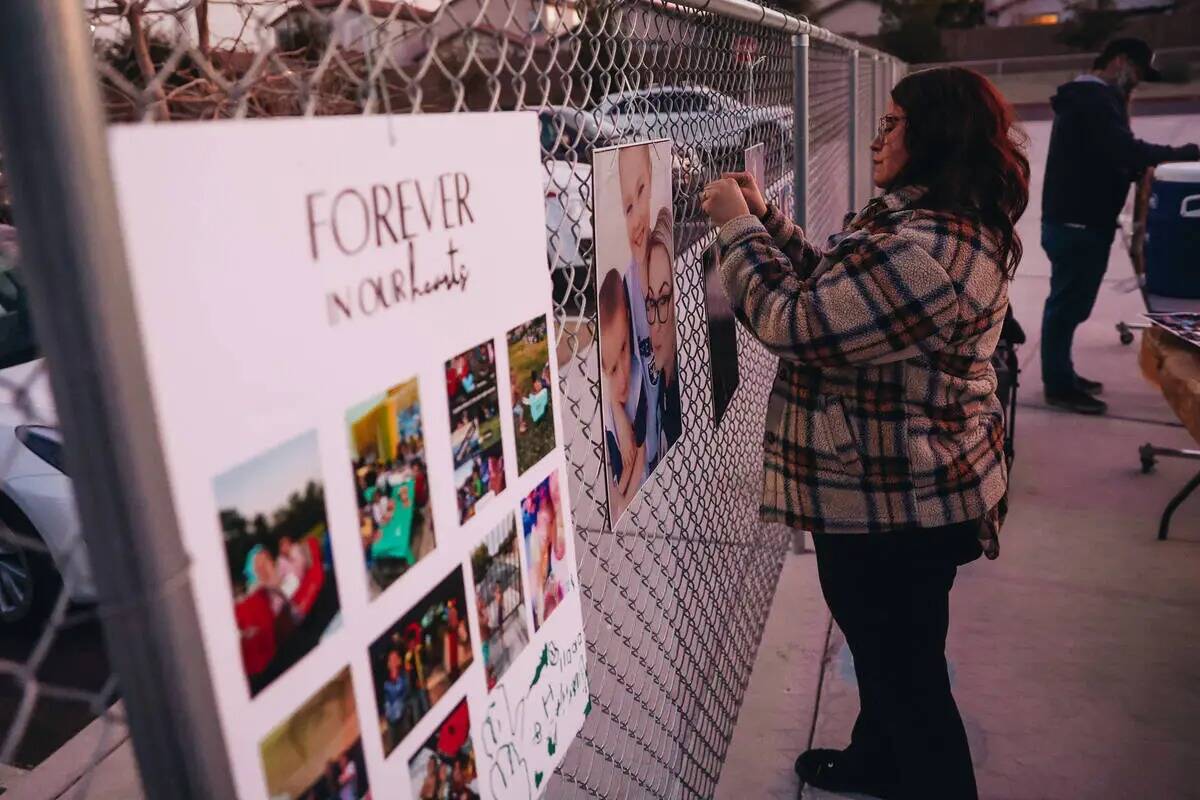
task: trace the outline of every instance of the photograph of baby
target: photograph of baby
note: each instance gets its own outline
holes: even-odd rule
[[[563,506],[557,473],[552,473],[523,499],[521,511],[527,562],[530,572],[530,589],[535,631],[541,627],[574,586],[574,580],[569,567]]]
[[[340,607],[328,531],[327,516],[316,432],[307,432],[215,477],[214,490],[233,594],[235,620],[239,632],[241,656],[252,697],[309,653],[336,622]]]
[[[479,800],[479,781],[470,733],[470,719],[467,701],[463,698],[409,761],[412,796],[418,800]]]
[[[473,661],[472,647],[466,608],[466,596],[462,567],[457,567],[370,646],[369,652],[384,752],[388,756],[410,731],[441,698]]]
[[[364,800],[370,793],[350,670],[346,668],[266,736],[260,744],[260,753],[269,797],[273,800]]]
[[[675,300],[671,142],[667,140],[595,151],[594,168],[598,309],[603,421],[606,445],[608,505],[610,523],[615,526],[638,491],[682,433]]]
[[[447,361],[445,371],[451,423],[451,440],[457,501],[461,524],[470,519],[489,501],[501,493],[505,487],[504,459],[494,342],[489,340]]]
[[[474,580],[482,649],[488,689],[493,688],[512,662],[528,643],[530,638],[524,614],[524,595],[518,544],[519,539],[515,513],[510,513],[485,538],[473,552],[471,558]]]
[[[412,379],[354,406],[346,414],[352,457],[352,468],[361,539],[370,597],[376,597],[435,547],[420,403],[417,379]]]
[[[719,246],[715,244],[706,249],[702,257],[712,380],[714,426],[719,426],[737,388],[740,380],[738,359],[735,316],[719,274]]]
[[[518,474],[523,474],[554,449],[555,443],[547,317],[542,315],[509,331],[507,336],[517,457]]]

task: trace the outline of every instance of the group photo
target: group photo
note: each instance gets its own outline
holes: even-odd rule
[[[524,611],[524,596],[519,549],[519,538],[516,516],[510,512],[485,538],[473,552],[471,558],[480,631],[481,646],[485,667],[488,690],[494,687],[515,658],[525,647],[530,639]]]
[[[564,516],[565,512],[557,471],[540,483],[522,502],[521,513],[527,560],[530,574],[530,599],[536,631],[541,627],[574,586],[574,579],[570,572],[568,559]]]
[[[444,366],[451,423],[451,439],[456,497],[460,524],[472,518],[483,505],[503,491],[506,481],[494,342],[489,340],[448,360]]]
[[[352,455],[352,466],[363,556],[367,572],[369,596],[373,599],[435,548],[435,542],[418,383],[415,377],[351,408],[346,415]]]
[[[385,755],[389,755],[404,738],[441,698],[474,660],[467,613],[467,600],[462,568],[458,567],[405,614],[370,646],[369,655]]]
[[[467,700],[463,699],[452,710],[434,732],[408,761],[413,800],[479,800],[479,779],[470,732],[470,719]]]
[[[328,528],[316,432],[309,432],[278,446],[216,477],[213,485],[233,593],[235,621],[238,628],[242,661],[252,697],[310,652],[333,625],[340,608]]]
[[[555,448],[555,434],[548,334],[549,328],[546,315],[542,315],[509,331],[507,335],[512,396],[518,474],[523,474]]]
[[[266,736],[260,744],[260,753],[270,800],[362,800],[371,797],[350,670],[346,668]]]
[[[594,173],[597,279],[602,401],[609,519],[615,526],[638,491],[682,434],[674,262],[671,141],[660,141],[599,150],[594,153]]]

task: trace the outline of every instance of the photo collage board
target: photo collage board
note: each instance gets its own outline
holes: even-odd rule
[[[590,710],[580,592],[565,462],[536,117],[533,113],[268,120],[109,129],[111,158],[155,420],[179,530],[188,555],[202,647],[237,796],[249,800],[538,798]]]

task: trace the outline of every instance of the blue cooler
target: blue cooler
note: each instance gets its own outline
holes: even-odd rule
[[[1148,206],[1145,246],[1146,290],[1148,294],[1174,298],[1200,299],[1200,162],[1162,164],[1156,168]]]

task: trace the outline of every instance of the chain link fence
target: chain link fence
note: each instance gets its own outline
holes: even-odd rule
[[[899,64],[781,13],[741,0],[670,3],[635,0],[456,0],[408,3],[370,0],[88,0],[79,7],[90,35],[105,114],[110,123],[153,124],[257,117],[537,110],[541,120],[549,268],[554,278],[559,362],[594,712],[547,789],[547,797],[706,797],[714,792],[792,532],[758,523],[762,425],[776,361],[742,331],[738,332],[740,386],[720,426],[714,426],[702,254],[715,240],[697,202],[700,187],[724,171],[741,168],[745,147],[766,144],[766,192],[822,241],[872,194],[868,145]],[[16,767],[4,778],[17,796],[88,796],[97,768],[126,737],[116,675],[110,674],[69,479],[63,469],[43,362],[30,350],[5,362],[0,385],[10,417],[0,435],[12,438],[1,452],[0,598],[18,597],[0,655],[0,764]],[[591,191],[592,149],[654,138],[672,138],[677,286],[684,435],[614,531],[605,516]],[[56,517],[31,519],[16,479],[56,473]],[[12,252],[4,273],[17,297],[23,284]],[[807,86],[808,107],[796,113],[797,80]]]
[[[862,157],[869,151],[871,141],[875,137],[878,113],[874,102],[877,71],[874,57],[869,54],[860,54],[853,59],[856,70],[855,139],[852,155],[857,155],[852,208],[861,208],[872,196],[874,189],[871,172],[871,164]]]
[[[809,193],[807,233],[815,242],[824,242],[829,235],[840,229],[843,216],[849,209],[849,158],[850,84],[847,53],[843,50],[816,41],[811,47],[809,78],[810,82],[809,127],[810,132]]]

